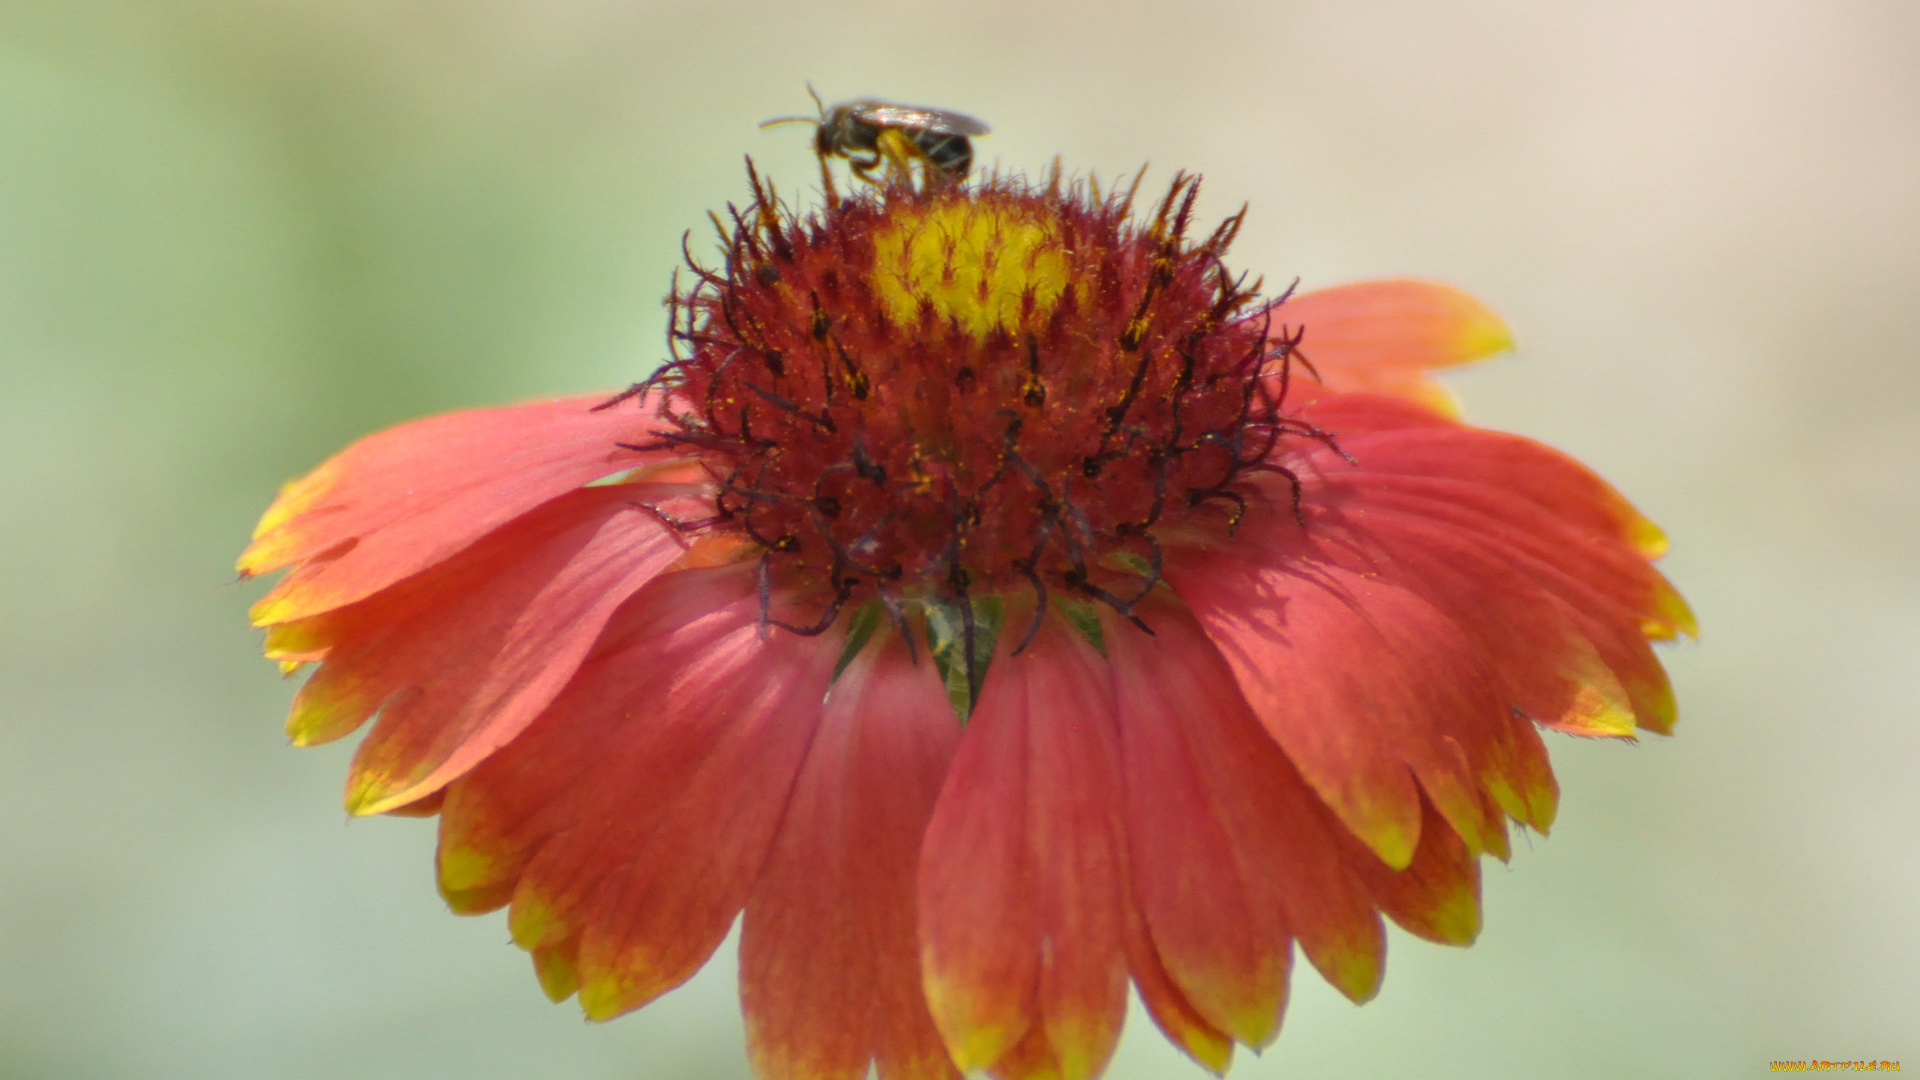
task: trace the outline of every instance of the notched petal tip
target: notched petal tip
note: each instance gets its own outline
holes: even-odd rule
[[[337,481],[339,471],[336,459],[322,464],[304,476],[284,483],[274,500],[260,518],[251,534],[252,541],[236,561],[236,569],[246,577],[284,564],[275,560],[281,556],[281,548],[287,546],[285,538],[277,538],[272,535],[293,519],[313,507]]]
[[[573,995],[580,987],[578,969],[576,959],[577,943],[568,943],[567,945],[533,950],[532,959],[537,977],[543,992],[552,1002],[559,1003]]]
[[[529,951],[554,944],[570,935],[572,929],[555,906],[523,880],[514,894],[508,918],[509,933],[515,944]]]
[[[1340,943],[1332,948],[1309,951],[1308,958],[1315,968],[1328,983],[1355,1004],[1365,1004],[1377,995],[1384,979],[1384,940]],[[1373,928],[1378,934],[1380,928],[1376,916]]]
[[[295,695],[285,726],[286,735],[294,746],[303,748],[321,745],[341,738],[355,730],[379,704],[357,692],[361,688],[330,679],[323,668]]]
[[[500,873],[499,860],[485,852],[469,846],[443,846],[436,856],[436,882],[442,897],[456,914],[473,915],[497,910],[511,900],[515,883],[511,877],[505,877]]]
[[[592,1022],[605,1022],[645,1005],[647,999],[634,994],[617,974],[607,973],[587,982],[580,983],[577,988],[579,1004],[586,1019]]]
[[[1653,640],[1672,640],[1681,635],[1698,640],[1700,633],[1700,628],[1695,614],[1686,600],[1669,584],[1657,591],[1652,603],[1653,617],[1642,622],[1642,632]]]
[[[345,809],[351,816],[368,816],[382,813],[409,802],[425,793],[416,789],[420,786],[404,778],[386,776],[366,771],[357,771],[349,780],[343,804]]]
[[[1180,1048],[1193,1060],[1208,1072],[1218,1077],[1226,1076],[1232,1065],[1235,1044],[1232,1039],[1216,1032],[1204,1037],[1193,1035],[1179,1043]],[[1275,1038],[1279,1034],[1276,1027]],[[1257,1051],[1263,1047],[1253,1047]]]

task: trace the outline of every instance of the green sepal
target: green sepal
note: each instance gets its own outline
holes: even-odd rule
[[[1053,605],[1074,629],[1080,633],[1104,659],[1107,655],[1099,611],[1091,601],[1056,597],[1053,601]]]
[[[966,726],[984,683],[987,670],[1004,623],[1005,603],[997,596],[984,596],[965,600],[932,600],[923,602],[929,651],[943,680],[949,699],[962,726]],[[970,607],[973,626],[971,657],[966,647],[967,613]]]
[[[850,620],[846,640],[831,677],[829,686],[836,682],[868,642],[885,617],[884,607],[878,600],[856,609]]]

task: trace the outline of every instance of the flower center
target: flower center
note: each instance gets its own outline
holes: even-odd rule
[[[831,201],[823,211],[800,218],[755,177],[755,200],[722,229],[725,257],[719,270],[692,266],[698,283],[671,296],[676,359],[657,378],[667,386],[660,437],[700,458],[715,482],[714,514],[701,526],[735,531],[760,549],[764,581],[822,604],[818,626],[788,626],[806,633],[825,628],[849,600],[945,602],[1022,589],[1106,602],[1123,613],[1156,582],[1164,547],[1228,531],[1245,509],[1244,473],[1262,464],[1288,423],[1278,415],[1288,344],[1269,345],[1270,308],[1220,261],[1242,218],[1236,214],[1200,243],[1186,238],[1198,181],[1181,175],[1150,216],[1133,218],[1130,192],[1112,195],[1053,177],[1042,187],[1006,179],[922,189],[900,184]]]

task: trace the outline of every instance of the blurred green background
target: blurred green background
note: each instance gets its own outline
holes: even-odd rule
[[[1635,747],[1552,739],[1565,793],[1559,827],[1486,872],[1487,931],[1467,952],[1395,939],[1384,993],[1356,1010],[1303,970],[1282,1039],[1235,1077],[1746,1077],[1783,1058],[1920,1060],[1920,753],[1920,362],[1920,8],[1908,0],[1728,0],[1718,3],[1326,0],[1262,3],[689,3],[593,0],[6,0],[0,32],[0,1078],[29,1080],[743,1077],[731,948],[682,992],[605,1027],[546,1003],[500,919],[448,916],[430,884],[431,822],[345,819],[337,804],[348,745],[295,753],[279,732],[290,689],[258,655],[230,563],[277,485],[368,430],[428,412],[625,384],[661,357],[662,297],[684,231],[742,191],[747,151],[791,191],[813,182],[804,129],[755,130],[759,119],[808,109],[807,78],[830,100],[869,94],[963,109],[995,124],[979,155],[1021,169],[1203,171],[1212,215],[1253,204],[1234,260],[1280,284],[1412,273],[1468,286],[1514,322],[1522,351],[1455,380],[1476,420],[1541,437],[1594,463],[1671,532],[1669,570],[1700,611],[1707,637],[1668,652],[1684,709],[1680,736]],[[1199,1078],[1135,1013],[1111,1076]]]

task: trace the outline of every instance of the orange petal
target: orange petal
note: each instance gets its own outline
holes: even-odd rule
[[[955,1062],[964,1072],[995,1065],[1024,1038],[1044,1037],[1052,1066],[1066,1080],[1086,1080],[1104,1069],[1125,1016],[1125,887],[1118,759],[1111,696],[1101,660],[1076,636],[1050,618],[1030,647],[1018,656],[997,656],[930,824],[920,866],[920,925],[928,1002]]]
[[[1147,930],[1144,917],[1137,908],[1129,905],[1126,944],[1129,970],[1142,1001],[1152,1019],[1166,1037],[1203,1067],[1217,1075],[1224,1075],[1232,1062],[1234,1039],[1207,1021],[1168,975]]]
[[[614,445],[647,441],[648,419],[630,406],[593,413],[601,397],[587,397],[454,413],[401,425],[360,440],[304,477],[287,485],[260,521],[253,542],[237,561],[243,577],[297,564],[307,564],[253,607],[253,622],[262,626],[303,618],[357,601],[445,558],[538,505],[590,481],[638,466],[679,460],[663,453],[635,453]]]
[[[1036,1026],[1028,1031],[1025,1037],[997,1060],[989,1071],[994,1080],[1064,1080],[1063,1074],[1043,1028]]]
[[[1570,456],[1524,437],[1472,427],[1373,432],[1363,441],[1345,447],[1368,472],[1465,480],[1492,487],[1535,503],[1566,526],[1586,535],[1615,541],[1646,561],[1664,554],[1666,543],[1659,529],[1614,488]]]
[[[1301,775],[1236,690],[1234,671],[1191,613],[1157,598],[1140,607],[1155,632],[1151,643],[1142,640],[1139,630],[1116,624],[1105,636],[1116,664],[1152,664],[1152,678],[1163,686],[1167,703],[1181,702],[1180,724],[1197,770],[1206,778],[1228,832],[1234,837],[1240,870],[1255,907],[1280,911],[1308,958],[1329,982],[1354,1001],[1368,1000],[1378,989],[1384,961],[1384,929],[1363,885],[1351,870],[1348,849],[1354,841]],[[1153,910],[1144,907],[1152,932],[1162,934]],[[1201,925],[1184,927],[1187,937],[1210,931]],[[1194,900],[1185,919],[1192,920],[1203,910]],[[1182,917],[1177,910],[1161,915],[1163,921]],[[1278,1006],[1267,1022],[1277,1031]],[[1252,1045],[1271,1039],[1274,1030]]]
[[[1167,576],[1204,612],[1222,608],[1242,648],[1270,649],[1290,628],[1308,656],[1331,640],[1325,618],[1377,640],[1365,650],[1402,684],[1447,688],[1391,708],[1361,707],[1392,683],[1334,689],[1346,727],[1281,730],[1299,722],[1299,702],[1254,702],[1320,792],[1390,865],[1403,866],[1413,850],[1401,843],[1420,806],[1382,763],[1403,762],[1470,851],[1506,852],[1502,815],[1543,830],[1551,824],[1557,792],[1543,750],[1518,716],[1579,733],[1630,736],[1637,727],[1661,732],[1672,725],[1672,691],[1645,638],[1692,630],[1683,602],[1649,562],[1645,520],[1608,485],[1563,455],[1527,440],[1408,415],[1398,418],[1379,396],[1333,395],[1316,400],[1309,413],[1347,412],[1362,422],[1339,442],[1352,462],[1319,444],[1293,449],[1281,462],[1301,483],[1304,528],[1293,516],[1291,482],[1267,476],[1235,539],[1212,550],[1203,566],[1220,580],[1192,582],[1196,560],[1170,560]],[[1277,658],[1249,658],[1235,665],[1252,684],[1272,678]],[[1264,591],[1266,614],[1231,608]],[[1391,832],[1376,819],[1383,792],[1394,812]],[[1316,683],[1292,679],[1295,694]]]
[[[576,965],[581,1005],[591,1019],[605,1019],[636,1007],[689,978],[713,952],[746,902],[817,724],[838,643],[784,633],[760,639],[758,601],[751,573],[723,568],[669,574],[640,594],[611,622],[596,652],[569,687],[523,735],[453,786],[442,815],[441,886],[452,895],[497,896],[504,881],[515,881],[509,927],[518,943],[531,950],[548,950]]]
[[[1551,824],[1557,793],[1542,749],[1527,720],[1580,716],[1597,723],[1619,718],[1631,729],[1632,715],[1625,692],[1559,602],[1487,548],[1485,537],[1378,509],[1363,510],[1365,486],[1349,491],[1349,478],[1336,474],[1317,487],[1309,530],[1321,540],[1316,551],[1345,555],[1349,569],[1380,577],[1398,587],[1415,592],[1469,642],[1485,666],[1474,675],[1491,686],[1493,698],[1473,714],[1436,714],[1448,725],[1432,733],[1457,746],[1478,784],[1509,816],[1542,831]],[[1293,521],[1268,517],[1244,530],[1248,543],[1261,544],[1266,528],[1282,534],[1299,530]],[[1502,837],[1484,824],[1474,846],[1503,853]]]
[[[1308,292],[1290,299],[1276,312],[1276,335],[1305,330],[1298,347],[1330,390],[1394,395],[1412,400],[1449,416],[1457,412],[1450,394],[1426,376],[1429,369],[1465,364],[1512,348],[1512,333],[1500,318],[1468,294],[1449,286],[1417,280],[1386,280],[1351,284]]]
[[[1405,930],[1428,940],[1453,945],[1470,945],[1481,928],[1479,863],[1477,858],[1429,804],[1420,847],[1407,869],[1392,871],[1363,852],[1356,855],[1355,865],[1384,912]]]
[[[709,683],[690,691],[685,677],[669,691],[667,707],[715,712],[726,733],[684,781],[650,836],[634,849],[601,851],[605,875],[579,911],[583,926],[579,957],[581,1006],[590,1019],[603,1020],[638,1007],[691,977],[719,945],[742,908],[761,868],[795,777],[817,725],[837,649],[831,641],[776,634],[737,654],[739,663],[724,674],[735,685],[725,694]],[[618,779],[607,786],[621,812],[637,801]]]
[[[1239,687],[1263,723],[1322,799],[1391,866],[1406,867],[1419,840],[1421,788],[1477,850],[1504,847],[1504,831],[1487,807],[1463,740],[1479,741],[1505,729],[1492,678],[1464,635],[1431,604],[1387,580],[1336,563],[1303,541],[1270,550],[1270,562],[1246,577],[1197,566],[1167,570],[1169,578],[1231,664]]]
[[[1674,701],[1668,677],[1647,643],[1648,634],[1661,635],[1653,613],[1671,609],[1672,588],[1644,559],[1621,543],[1584,537],[1564,527],[1539,508],[1489,485],[1440,478],[1376,475],[1365,479],[1366,499],[1375,520],[1398,514],[1451,528],[1463,535],[1477,535],[1485,550],[1499,552],[1511,573],[1523,576],[1557,601],[1568,620],[1591,644],[1624,691],[1634,725],[1665,734],[1674,723]],[[1603,710],[1595,723],[1571,715],[1581,734],[1631,735],[1624,718]],[[1558,726],[1559,721],[1543,716],[1542,721]]]
[[[632,852],[605,852],[604,860],[627,859],[596,887],[581,913],[583,928],[579,956],[581,1006],[590,1019],[603,1020],[638,1007],[693,976],[717,947],[742,909],[763,864],[793,782],[821,715],[821,705],[837,651],[832,642],[775,634],[730,677],[747,685],[728,702],[708,690],[693,707],[719,710],[730,730],[687,780],[683,791],[645,842]]]
[[[918,910],[925,988],[929,1006],[956,1065],[965,1073],[984,1069],[1012,1049],[1036,1023],[1042,927],[1035,868],[1028,854],[1028,748],[1025,715],[997,706],[989,711],[984,693],[953,763],[924,840],[918,882]],[[997,659],[987,681],[996,702],[1007,696],[998,686],[1009,673]]]
[[[912,663],[902,642],[892,638],[872,643],[836,681],[760,881],[746,906],[740,952],[742,999],[755,1075],[766,1080],[863,1080],[871,1060],[887,1080],[958,1080],[923,998],[915,913],[915,887],[920,844],[960,732],[932,665]]]
[[[706,688],[723,702],[733,700],[723,680],[757,656],[759,608],[749,575],[731,568],[668,573],[649,586],[616,615],[572,683],[522,735],[449,787],[441,818],[439,863],[440,889],[457,910],[490,910],[511,898],[524,877],[533,878],[528,890],[553,898],[551,903],[523,897],[521,907],[543,906],[544,914],[521,913],[523,922],[543,924],[542,931],[515,934],[525,947],[547,946],[577,935],[579,903],[607,871],[607,853],[634,849],[652,831],[693,770],[727,729],[724,714],[691,707],[691,696],[668,696],[677,673],[687,671],[688,692]],[[537,856],[543,872],[530,874]]]
[[[1144,613],[1156,630],[1152,639],[1120,620],[1108,620],[1105,631],[1115,687],[1125,777],[1127,825],[1133,888],[1156,957],[1146,972],[1134,967],[1144,997],[1156,971],[1162,970],[1178,989],[1169,1035],[1203,1063],[1220,1072],[1226,1061],[1215,1041],[1221,1031],[1254,1048],[1264,1047],[1277,1033],[1286,996],[1291,943],[1279,898],[1255,887],[1268,878],[1262,864],[1276,857],[1239,826],[1242,807],[1223,804],[1248,798],[1246,793],[1223,787],[1191,750],[1187,728],[1223,723],[1257,724],[1233,687],[1231,673],[1189,620],[1154,609]],[[1184,1019],[1182,1006],[1198,1014],[1198,1025]]]
[[[441,786],[517,735],[569,680],[616,607],[672,562],[681,550],[666,525],[631,506],[633,491],[618,486],[578,490],[544,505],[431,570],[357,604],[301,621],[332,641],[323,665],[296,696],[288,733],[301,745],[339,737],[379,707],[381,717],[356,754],[346,796],[349,813],[364,814],[391,810]]]
[[[1033,858],[1040,869],[1047,947],[1042,956],[1040,1002],[1044,1030],[1062,1080],[1089,1080],[1102,1074],[1111,1056],[1125,1018],[1127,973],[1123,940],[1127,894],[1121,776],[1113,704],[1105,663],[1074,633],[1052,621],[1026,652],[1001,662],[1000,677],[1009,685],[1025,674],[1031,759],[1028,790]]]

